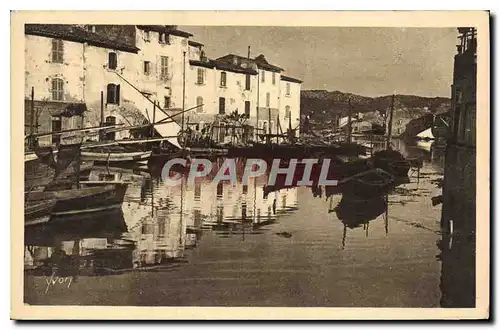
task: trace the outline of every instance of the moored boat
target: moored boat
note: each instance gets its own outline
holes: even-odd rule
[[[40,192],[36,191],[26,193],[25,200],[31,202],[52,199],[56,200],[56,204],[52,210],[52,217],[86,214],[121,207],[128,184],[124,182],[116,182],[109,184],[79,188],[77,189],[70,189]]]
[[[56,203],[56,199],[48,199],[46,200],[30,201],[26,201],[24,206],[25,226],[33,225],[48,222],[50,219],[52,210]]]
[[[102,151],[90,151],[81,151],[82,159],[87,160],[91,160],[98,163],[117,163],[132,162],[147,161],[151,155],[151,151],[146,151],[124,152]]]

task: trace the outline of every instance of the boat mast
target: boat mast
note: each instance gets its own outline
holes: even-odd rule
[[[185,82],[186,77],[185,68],[186,64],[185,62],[186,52],[183,52],[183,91],[182,108],[183,112],[185,109],[185,96],[186,80]],[[184,111],[183,113],[182,111],[181,120],[181,129],[184,130]]]
[[[100,109],[101,113],[100,126],[103,127],[104,125],[104,100],[103,91],[101,91],[101,96]],[[103,141],[104,139],[104,132],[102,131],[100,131],[99,137],[99,141]]]
[[[151,127],[150,132],[151,137],[155,136],[154,135],[154,126],[155,122],[156,106],[156,100],[153,105],[152,123]]]
[[[30,137],[28,143],[28,147],[30,150],[34,148],[34,141],[33,137],[34,133],[34,119],[35,115],[34,106],[34,88],[32,85],[31,94],[31,104],[30,127]]]
[[[391,148],[392,130],[393,118],[393,114],[395,102],[395,94],[393,94],[392,97],[391,102],[391,106],[389,119],[387,131],[387,138],[386,149],[390,149]]]
[[[351,138],[352,130],[352,110],[351,103],[351,99],[349,96],[348,103],[348,141],[346,142],[351,143],[352,137]]]

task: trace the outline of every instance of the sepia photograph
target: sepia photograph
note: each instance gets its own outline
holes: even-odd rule
[[[239,318],[392,319],[489,318],[489,13],[483,12],[302,13],[268,12],[258,20],[256,12],[237,13],[154,12],[149,20],[144,12],[116,12],[116,16],[101,12],[12,12],[12,227],[12,318],[87,318],[232,319]],[[136,307],[168,307],[165,313],[150,314]],[[205,307],[216,307],[213,316]],[[87,310],[96,306],[99,314]]]

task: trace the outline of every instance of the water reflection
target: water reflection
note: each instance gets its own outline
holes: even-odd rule
[[[143,270],[182,261],[186,251],[197,246],[205,230],[210,230],[222,237],[240,234],[243,240],[246,235],[260,234],[265,226],[274,222],[281,215],[293,212],[297,207],[297,193],[295,188],[268,193],[264,193],[265,182],[262,178],[250,179],[247,185],[224,181],[215,186],[208,180],[197,180],[193,186],[187,185],[185,177],[180,186],[171,187],[164,185],[159,178],[151,178],[146,174],[130,170],[95,167],[91,174],[90,180],[125,180],[131,182],[121,211],[115,214],[101,214],[70,223],[61,218],[60,222],[26,228],[26,241],[25,266],[35,274],[46,275],[56,270],[67,273],[71,268],[71,276],[96,274],[100,275],[111,274],[138,269]]]
[[[114,304],[215,305],[329,306],[416,307],[470,305],[473,294],[473,243],[470,236],[457,234],[441,236],[439,226],[440,206],[432,207],[430,200],[439,190],[433,182],[442,176],[438,148],[431,153],[401,142],[393,142],[405,156],[424,158],[420,182],[414,176],[388,193],[363,198],[344,193],[336,187],[325,188],[320,186],[298,187],[281,185],[267,186],[267,177],[250,179],[247,185],[224,181],[216,185],[202,178],[189,186],[184,178],[181,186],[171,187],[164,185],[160,178],[143,171],[94,167],[89,180],[131,181],[121,211],[69,222],[64,220],[25,228],[25,266],[29,282],[56,272],[61,276],[71,276],[82,281],[82,277],[110,275],[102,278],[109,287],[115,282],[128,288],[127,299],[121,294],[111,300]],[[27,293],[29,303],[64,304],[62,296],[44,295],[32,290]],[[81,303],[95,304],[100,302],[87,297],[109,294],[94,288],[95,282],[86,282],[87,288],[78,296]],[[129,275],[139,271],[147,273],[155,282],[155,286]]]

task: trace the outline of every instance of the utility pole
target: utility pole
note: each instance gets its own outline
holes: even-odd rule
[[[392,97],[391,104],[390,115],[388,125],[387,140],[386,149],[390,149],[392,136],[392,128],[393,118],[393,114],[395,103],[395,94],[393,94]]]

